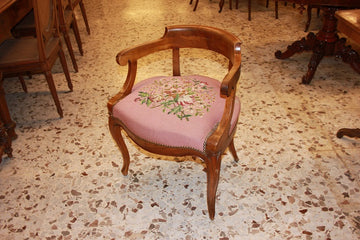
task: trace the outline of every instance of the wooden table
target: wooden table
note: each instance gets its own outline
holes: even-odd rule
[[[354,70],[360,73],[360,60],[358,55],[353,53],[356,52],[345,45],[346,39],[339,39],[337,32],[337,19],[335,16],[335,12],[340,9],[349,8],[360,8],[360,0],[290,0],[292,2],[303,5],[315,5],[321,7],[324,13],[323,25],[321,30],[317,34],[309,33],[305,39],[305,37],[288,46],[287,50],[283,52],[277,50],[275,53],[276,58],[281,59],[285,59],[291,57],[296,53],[300,53],[304,51],[313,51],[308,67],[308,72],[302,77],[302,83],[306,84],[310,83],[314,75],[318,65],[324,56],[336,56],[342,59],[344,62],[349,63]]]
[[[11,37],[11,28],[22,19],[25,15],[31,11],[32,7],[32,0],[0,0],[0,44],[7,38]],[[15,126],[16,126],[15,122],[11,119],[7,104],[5,97],[5,93],[2,86],[3,82],[2,78],[0,78],[0,116],[3,122],[8,134],[11,139],[15,139],[17,136],[15,132]]]
[[[341,10],[336,12],[335,15],[338,20],[337,29],[348,37],[360,44],[360,9],[355,9],[353,10]]]
[[[13,4],[16,0],[1,0],[0,3],[0,12],[3,12]]]
[[[360,9],[357,9],[353,10],[345,10],[337,11],[335,14],[336,18],[338,19],[338,23],[337,27],[338,31],[343,33],[344,34],[349,38],[360,44]],[[353,129],[345,128],[341,128],[337,133],[337,138],[341,138],[345,135],[351,137],[356,137],[360,138],[360,130],[359,128]]]

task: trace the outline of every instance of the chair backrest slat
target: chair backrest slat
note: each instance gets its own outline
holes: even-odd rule
[[[163,39],[169,39],[169,44],[171,41],[171,47],[174,48],[199,48],[211,50],[219,53],[225,56],[232,62],[234,61],[233,56],[240,53],[240,47],[241,43],[231,34],[223,30],[205,26],[184,26],[180,25],[176,26],[167,27]]]
[[[38,46],[40,59],[45,59],[45,47],[49,40],[53,39],[55,32],[56,34],[58,30],[57,26],[57,22],[56,7],[55,0],[33,0],[34,13],[36,32],[37,37],[38,41]]]

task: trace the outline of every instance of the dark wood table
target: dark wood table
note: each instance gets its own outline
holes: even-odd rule
[[[303,5],[315,5],[322,8],[324,14],[323,25],[320,31],[316,34],[311,32],[305,37],[300,40],[295,41],[294,43],[288,46],[286,52],[276,51],[275,54],[276,58],[281,59],[285,59],[291,57],[296,53],[300,53],[304,51],[312,51],[313,53],[310,59],[307,72],[302,79],[302,83],[306,84],[310,83],[320,62],[324,56],[335,56],[342,59],[344,62],[349,63],[354,70],[360,73],[360,59],[357,53],[349,47],[345,45],[346,39],[344,38],[339,39],[337,32],[337,19],[335,16],[335,12],[341,9],[360,8],[360,0],[291,0],[291,2]]]
[[[11,37],[11,28],[17,23],[27,14],[31,11],[32,7],[32,0],[0,0],[0,44],[7,38]],[[5,93],[2,85],[4,79],[0,78],[0,116],[5,128],[6,128],[8,134],[11,139],[15,139],[17,136],[15,132],[15,128],[16,124],[11,118],[5,97]]]
[[[2,161],[2,157],[4,153],[8,155],[8,157],[12,157],[11,139],[8,134],[4,125],[2,118],[0,118],[0,164]],[[2,72],[0,72],[0,80],[2,77]]]
[[[353,10],[341,10],[336,12],[335,15],[338,20],[338,24],[337,27],[338,31],[344,34],[349,38],[360,44],[360,9],[357,9]],[[345,135],[351,137],[356,137],[360,138],[360,130],[359,128],[351,129],[347,128],[343,128],[337,131],[337,138],[341,138]]]

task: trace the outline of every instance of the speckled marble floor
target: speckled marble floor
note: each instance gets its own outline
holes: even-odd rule
[[[275,50],[285,50],[288,45],[306,35],[303,30],[307,18],[296,9],[280,4],[280,18],[275,20],[273,2],[267,9],[264,1],[253,1],[253,20],[248,22],[246,1],[240,2],[240,9],[229,10],[227,1],[222,13],[218,14],[218,1],[201,0],[195,13],[188,1],[168,0],[142,1],[85,0],[92,35],[87,35],[81,16],[78,14],[84,50],[83,57],[76,50],[79,72],[71,72],[74,88],[74,92],[68,92],[64,76],[58,65],[53,72],[65,118],[59,119],[43,76],[37,75],[27,81],[29,93],[24,93],[17,79],[6,79],[4,85],[12,117],[16,121],[18,138],[13,143],[13,159],[4,158],[0,166],[0,239],[265,239],[360,239],[360,139],[337,139],[335,133],[341,127],[360,127],[360,76],[346,64],[330,56],[321,62],[311,85],[298,84],[307,68],[310,53],[298,54],[286,60],[277,60],[274,56]],[[223,28],[237,35],[242,41],[243,64],[238,94],[241,98],[242,106],[235,142],[240,161],[236,164],[228,154],[223,157],[215,220],[209,220],[206,203],[206,176],[200,161],[192,158],[170,158],[155,156],[141,151],[129,142],[129,149],[132,159],[129,176],[125,177],[120,172],[122,157],[111,137],[107,127],[107,99],[118,91],[125,78],[127,68],[116,65],[115,56],[123,48],[162,36],[165,26],[174,24],[202,24]],[[152,56],[139,63],[139,77],[170,72],[165,54]],[[217,77],[223,73],[227,65],[220,59],[200,60],[195,67],[188,67],[186,71],[194,71]],[[310,30],[317,32],[322,21],[314,15]],[[199,55],[185,55],[186,64],[197,60]],[[153,70],[148,63],[153,59],[159,68]]]

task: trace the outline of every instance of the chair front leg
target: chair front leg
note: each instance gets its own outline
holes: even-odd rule
[[[111,115],[109,118],[109,128],[113,138],[117,144],[122,154],[123,158],[123,165],[121,171],[124,176],[127,176],[129,167],[130,159],[128,150],[121,133],[122,127],[117,124],[114,121],[113,117]]]
[[[211,220],[213,220],[215,215],[215,207],[216,193],[218,185],[220,173],[221,159],[221,155],[216,156],[216,155],[209,157],[206,162],[207,170],[206,168],[207,176],[207,201],[209,216]]]
[[[230,152],[232,155],[234,159],[234,161],[238,162],[239,160],[239,158],[238,158],[234,144],[234,140],[232,139],[229,145],[229,148]]]

